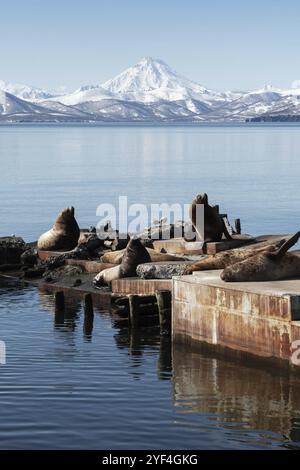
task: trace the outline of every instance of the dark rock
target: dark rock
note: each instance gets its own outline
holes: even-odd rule
[[[95,233],[86,233],[81,238],[78,245],[73,252],[77,252],[81,250],[86,250],[89,255],[93,257],[95,250],[97,250],[104,247],[104,241],[98,238],[97,234]]]
[[[138,265],[136,272],[138,277],[145,279],[172,279],[173,276],[178,276],[183,275],[185,270],[188,265],[193,263],[189,261],[172,261],[170,262],[146,263]]]
[[[12,271],[16,271],[20,269],[21,267],[21,265],[19,264],[1,264],[0,267],[0,271],[3,272]]]
[[[36,250],[32,248],[28,248],[27,250],[23,252],[20,258],[21,263],[26,266],[32,267],[37,263],[38,259],[37,251]]]
[[[192,224],[190,222],[178,221],[170,224],[165,222],[165,220],[162,220],[161,223],[154,224],[136,235],[138,237],[146,243],[146,241],[161,240],[174,239],[172,238],[182,237],[186,235],[189,237],[191,236],[191,232],[193,232]]]
[[[84,273],[82,272],[84,271],[82,267],[78,266],[67,265],[63,265],[55,268],[50,271],[46,270],[43,275],[44,279],[46,279],[48,283],[50,277],[52,282],[61,282],[63,285],[67,280],[71,280],[73,287],[75,282],[78,282],[78,276],[79,276]],[[73,281],[72,278],[76,278]]]
[[[44,273],[44,269],[38,269],[30,268],[25,271],[24,272],[24,278],[35,278],[42,277],[43,273]]]
[[[25,251],[27,247],[25,242],[22,238],[13,236],[11,237],[0,237],[0,265],[5,264],[19,264],[21,255]]]

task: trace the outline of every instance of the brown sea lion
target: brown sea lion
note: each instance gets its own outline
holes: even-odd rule
[[[167,253],[162,253],[158,252],[153,249],[149,248],[146,248],[146,249],[150,256],[150,261],[152,262],[167,261],[180,261],[184,260],[184,258],[177,256],[171,255]],[[125,249],[121,250],[106,253],[100,258],[101,262],[108,263],[116,264],[120,264],[122,260],[125,250]]]
[[[53,226],[50,230],[45,233],[41,235],[37,243],[38,250],[45,250],[50,251],[61,250],[68,251],[74,249],[77,245],[80,235],[80,230],[78,225],[74,216],[74,207],[69,208],[65,208],[58,216]]]
[[[132,277],[136,275],[136,269],[139,264],[146,263],[151,261],[150,256],[148,252],[139,239],[135,238],[131,238],[123,254],[121,264],[104,270],[99,273],[94,279],[94,285],[99,286],[109,284],[114,280],[127,277]]]
[[[250,248],[238,249],[230,250],[211,255],[196,262],[187,267],[184,274],[191,274],[196,271],[210,270],[214,270],[223,269],[231,265],[242,261],[260,253],[272,251],[281,246],[285,241],[284,239],[275,244],[256,248],[255,245]]]
[[[192,224],[197,236],[198,240],[203,240],[204,244],[208,242],[212,242],[221,241],[223,234],[224,234],[228,240],[231,240],[232,238],[227,229],[223,220],[219,214],[217,206],[212,206],[208,204],[208,197],[206,193],[200,194],[195,197],[190,205],[189,214]],[[204,205],[204,234],[203,231],[202,220],[196,220],[200,218],[199,217],[197,209],[198,205]]]
[[[287,253],[287,250],[297,242],[300,236],[300,232],[298,232],[280,246],[280,247],[270,251],[266,250],[240,262],[234,264],[225,268],[220,275],[221,279],[227,282],[269,281],[281,280],[300,276],[300,252],[295,252]]]

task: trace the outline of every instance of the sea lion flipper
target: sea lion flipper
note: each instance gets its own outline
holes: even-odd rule
[[[269,256],[278,258],[279,257],[283,256],[291,247],[295,245],[300,237],[300,231],[299,231],[289,238],[283,243],[281,245],[279,248],[272,252],[268,253]]]

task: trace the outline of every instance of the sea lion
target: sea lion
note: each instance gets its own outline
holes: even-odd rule
[[[94,278],[94,285],[99,286],[109,284],[114,280],[127,277],[131,277],[136,275],[136,269],[139,264],[146,263],[151,261],[150,256],[147,250],[143,245],[139,239],[135,238],[131,238],[123,254],[121,263],[117,266],[103,270]]]
[[[223,233],[227,239],[231,240],[232,238],[227,229],[223,220],[219,214],[217,206],[212,206],[208,204],[208,197],[206,193],[200,194],[195,197],[192,202],[189,209],[189,216],[197,236],[198,240],[203,240],[203,243],[221,241]],[[196,207],[203,204],[204,208],[204,227],[201,225],[202,220],[197,220],[198,211]]]
[[[74,216],[74,207],[69,208],[65,208],[58,216],[52,228],[48,231],[40,236],[38,240],[37,245],[38,250],[45,250],[50,251],[61,250],[68,251],[74,249],[77,245],[80,235],[80,230],[78,225]]]
[[[278,248],[271,250],[266,250],[242,261],[226,267],[222,272],[220,276],[223,281],[230,282],[266,281],[272,281],[285,279],[300,276],[300,252],[295,252],[287,253],[287,250],[297,242],[300,236],[300,232],[297,232]]]
[[[230,250],[211,255],[205,258],[199,260],[187,267],[184,274],[191,274],[196,271],[213,270],[223,269],[229,266],[242,261],[260,253],[272,251],[281,246],[285,241],[284,239],[277,243],[267,246],[259,247],[251,246],[251,248],[238,249]]]
[[[162,253],[158,252],[151,248],[146,248],[146,249],[150,256],[150,261],[152,262],[167,261],[182,261],[185,259],[184,258],[166,253]],[[105,263],[120,264],[122,260],[125,250],[125,249],[121,250],[106,253],[100,258],[101,262]]]

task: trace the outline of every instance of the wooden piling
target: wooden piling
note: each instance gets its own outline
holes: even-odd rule
[[[171,291],[167,290],[157,290],[156,295],[159,313],[159,322],[160,326],[161,334],[170,334],[171,330]]]
[[[86,293],[83,298],[84,302],[84,315],[83,332],[85,336],[89,337],[92,335],[93,325],[94,316],[93,303],[93,299],[91,294],[90,293]]]
[[[237,234],[241,234],[241,222],[239,218],[238,218],[236,219],[235,220],[235,229]]]
[[[62,291],[59,291],[55,292],[55,311],[54,322],[57,327],[64,324],[65,310],[65,301],[64,292]]]
[[[129,295],[129,316],[130,326],[133,327],[137,327],[140,325],[139,304],[139,296],[137,295]]]
[[[63,311],[65,308],[65,299],[64,292],[62,291],[58,291],[56,292],[55,293],[55,309],[59,311]]]
[[[84,296],[84,311],[85,315],[89,316],[93,316],[94,312],[93,311],[93,301],[92,296],[90,293],[86,293]]]

